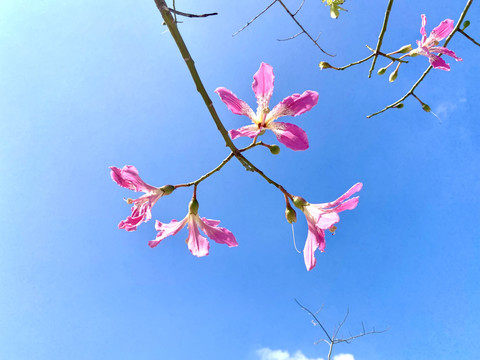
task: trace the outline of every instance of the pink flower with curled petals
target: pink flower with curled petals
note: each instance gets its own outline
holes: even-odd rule
[[[294,197],[294,203],[298,208],[302,210],[306,218],[308,226],[308,235],[303,252],[305,264],[308,271],[315,267],[316,261],[314,253],[318,249],[323,253],[326,245],[325,240],[325,230],[330,230],[333,234],[337,228],[333,225],[338,223],[340,219],[338,214],[345,210],[352,210],[357,206],[359,197],[349,198],[354,194],[362,189],[362,183],[358,183],[353,186],[343,195],[333,202],[320,204],[311,204],[299,197]]]
[[[454,27],[454,21],[450,19],[447,19],[441,22],[437,27],[433,29],[429,36],[427,38],[425,27],[427,21],[426,16],[422,13],[422,24],[420,31],[422,39],[417,41],[418,48],[410,51],[409,55],[412,56],[422,55],[428,57],[429,61],[433,68],[449,71],[451,66],[443,60],[440,56],[435,54],[444,54],[452,57],[457,61],[462,61],[462,59],[456,56],[455,52],[444,47],[437,46],[439,42],[449,36]]]
[[[231,247],[236,247],[238,244],[233,234],[228,230],[218,226],[221,221],[200,218],[198,214],[198,200],[192,200],[189,207],[189,212],[182,221],[173,220],[169,223],[162,223],[157,220],[155,227],[158,232],[155,240],[149,241],[148,245],[153,248],[157,246],[166,237],[175,235],[183,228],[187,225],[189,233],[186,242],[191,253],[198,257],[202,257],[208,255],[210,246],[207,238],[201,235],[199,229],[209,238],[220,244],[225,244]]]
[[[170,184],[159,188],[146,184],[139,176],[138,171],[134,166],[126,165],[121,169],[114,166],[110,167],[111,171],[111,178],[119,185],[125,188],[138,192],[142,192],[146,193],[137,199],[126,199],[126,202],[133,205],[131,209],[132,213],[126,220],[122,220],[119,224],[118,227],[127,231],[135,231],[141,222],[146,222],[152,218],[151,209],[160,197],[170,194],[175,189]]]
[[[273,131],[279,141],[292,150],[306,150],[309,146],[307,136],[303,129],[293,124],[274,121],[281,116],[298,116],[308,111],[317,104],[319,95],[314,91],[308,90],[300,94],[294,94],[285,98],[270,111],[269,102],[273,93],[274,83],[273,67],[265,63],[261,63],[259,70],[255,73],[252,88],[255,94],[258,104],[256,114],[247,103],[240,99],[228,89],[221,87],[217,88],[215,91],[227,106],[229,110],[235,114],[248,116],[254,124],[242,127],[238,129],[229,131],[230,136],[233,140],[239,137],[245,137],[254,138],[265,130],[268,129]]]

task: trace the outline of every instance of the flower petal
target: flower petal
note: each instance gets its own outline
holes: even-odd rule
[[[455,52],[444,47],[432,47],[434,48],[430,48],[430,52],[435,52],[440,54],[444,54],[449,56],[455,58],[456,61],[463,61],[463,59],[457,56],[456,56]]]
[[[333,208],[337,206],[342,202],[350,197],[357,192],[358,192],[362,189],[363,185],[363,184],[359,182],[354,185],[344,194],[334,201],[329,203],[321,204],[320,205],[325,209]]]
[[[319,96],[317,92],[308,90],[300,94],[294,94],[283,99],[280,103],[276,105],[273,109],[267,116],[267,121],[272,121],[282,116],[297,116],[302,114],[308,111],[318,103]]]
[[[274,84],[274,79],[273,68],[268,64],[262,62],[258,71],[254,75],[254,80],[252,84],[252,89],[256,95],[258,107],[257,112],[263,112],[263,109],[267,108],[273,92]]]
[[[195,218],[198,218],[199,221],[198,215],[191,214],[189,215],[188,226],[189,234],[187,240],[188,247],[191,253],[197,257],[201,257],[205,256],[209,254],[209,244],[207,239],[201,235],[198,228],[197,223]]]
[[[434,54],[431,54],[431,52],[428,56],[430,64],[431,64],[433,68],[448,71],[450,70],[450,68],[449,64],[445,62],[442,58]]]
[[[438,26],[433,29],[430,35],[430,37],[432,37],[437,41],[443,40],[445,38],[451,33],[454,27],[454,21],[450,19],[445,19],[445,20],[441,22]]]
[[[267,125],[267,128],[271,129],[275,134],[279,142],[280,142],[289,148],[296,151],[305,150],[309,147],[308,139],[307,135],[304,130],[297,126],[293,124],[280,122],[272,122]]]
[[[308,271],[312,270],[316,266],[315,251],[319,248],[323,253],[325,246],[325,238],[324,231],[316,227],[309,217],[307,215],[308,233],[307,238],[303,252],[305,264]]]
[[[139,176],[138,171],[135,167],[130,165],[125,165],[122,169],[112,166],[110,167],[111,171],[111,178],[119,185],[125,188],[136,191],[148,192],[158,189],[145,183]]]
[[[169,236],[172,236],[176,234],[185,226],[188,216],[182,220],[178,221],[174,219],[169,223],[162,223],[157,220],[155,226],[158,233],[155,240],[148,241],[148,245],[152,248],[156,246],[164,239]]]
[[[219,87],[214,91],[219,95],[221,99],[227,106],[229,110],[235,114],[248,116],[253,121],[255,115],[253,111],[247,103],[239,98],[229,90],[223,87]]]
[[[422,42],[425,42],[427,37],[426,36],[426,32],[425,28],[427,21],[426,15],[424,14],[421,15],[422,21],[422,25],[420,29],[420,32],[422,36]]]
[[[229,130],[229,134],[233,141],[234,139],[241,137],[245,137],[254,138],[260,131],[257,126],[258,125],[255,124],[251,125],[245,126],[235,130],[236,129]]]
[[[233,234],[226,228],[218,227],[219,221],[215,220],[210,220],[203,217],[198,224],[203,232],[211,239],[218,243],[229,245],[227,246],[232,247],[239,246]]]

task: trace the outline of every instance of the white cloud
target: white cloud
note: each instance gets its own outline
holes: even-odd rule
[[[354,360],[354,358],[352,354],[339,354],[334,356],[333,360]]]
[[[263,348],[259,350],[258,349],[257,354],[261,360],[325,360],[322,358],[307,358],[300,350],[291,355],[288,351],[278,350],[272,350],[268,348]],[[338,354],[333,357],[333,360],[354,360],[353,355],[349,354]]]

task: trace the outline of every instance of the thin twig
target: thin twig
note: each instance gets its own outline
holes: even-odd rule
[[[402,97],[398,100],[391,104],[387,106],[381,110],[367,116],[367,118],[370,118],[381,113],[382,113],[391,108],[395,108],[398,105],[408,97],[413,94],[414,91],[417,87],[423,80],[433,67],[430,65],[424,72],[421,76],[414,84],[408,92]],[[443,47],[446,47],[449,42],[457,31],[459,30],[462,23],[467,13],[469,8],[473,1],[474,0],[468,0],[459,18],[455,27],[445,41]]]
[[[464,36],[475,44],[475,45],[480,46],[480,44],[476,41],[470,36],[463,31],[464,30],[458,29],[458,33],[459,32],[464,35]]]
[[[263,10],[252,19],[245,25],[240,29],[232,35],[232,37],[235,36],[242,31],[252,23],[259,17],[264,13],[272,6],[278,1],[276,0],[275,0],[271,3]]]
[[[290,12],[290,11],[283,2],[282,0],[277,0],[294,21],[297,25],[320,50],[325,54],[329,56],[334,57],[335,55],[330,54],[321,48],[316,39],[315,41],[312,37],[304,28],[298,21],[295,17],[295,15]]]
[[[176,8],[169,8],[169,10],[173,13],[177,15],[183,16],[191,18],[201,18],[217,15],[219,14],[217,12],[213,13],[202,14],[200,15],[193,14],[181,12],[177,10],[174,9]]]
[[[384,35],[386,31],[389,17],[390,13],[393,3],[394,0],[389,0],[385,14],[384,20],[381,31],[379,35],[378,41],[377,43],[375,55],[370,69],[369,71],[368,78],[370,78],[375,66],[376,60],[382,44]]]
[[[302,0],[302,1],[299,7],[295,13],[292,15],[296,16],[299,11],[300,11],[304,4],[305,0]]]
[[[282,39],[276,39],[279,41],[286,41],[291,40],[304,33],[303,31],[300,32],[288,38]]]
[[[302,309],[308,313],[314,318],[317,323],[322,329],[331,343],[332,342],[334,341],[332,339],[322,324],[318,319],[315,314],[310,311],[309,309],[304,306],[296,299],[295,300],[295,301]]]

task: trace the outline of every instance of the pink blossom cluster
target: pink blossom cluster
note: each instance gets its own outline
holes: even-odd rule
[[[274,121],[283,116],[298,116],[312,109],[318,103],[318,92],[308,90],[300,94],[294,94],[285,98],[270,111],[269,102],[273,93],[274,79],[272,67],[264,62],[254,76],[252,87],[256,97],[258,106],[256,113],[243,101],[226,88],[219,88],[215,90],[221,99],[234,114],[245,115],[254,123],[229,132],[232,139],[245,136],[255,139],[267,130],[271,130],[282,144],[293,150],[304,150],[308,148],[308,139],[304,130],[294,124]],[[158,232],[156,238],[148,243],[151,248],[156,247],[161,241],[170,236],[176,235],[186,225],[188,229],[187,245],[193,255],[200,257],[208,255],[210,246],[207,238],[230,247],[236,247],[238,244],[232,232],[225,228],[219,227],[220,221],[205,218],[198,215],[199,205],[195,195],[190,203],[187,215],[181,221],[173,220],[169,223],[163,223],[157,220],[155,226]],[[308,226],[308,234],[304,250],[304,259],[307,270],[313,269],[316,263],[314,254],[317,249],[323,252],[325,248],[325,230],[334,231],[334,224],[339,222],[339,213],[345,210],[350,210],[356,208],[359,197],[349,198],[362,188],[362,183],[357,183],[343,195],[333,202],[320,204],[310,204],[300,197],[288,196],[305,215]],[[144,192],[138,199],[126,199],[127,204],[132,204],[131,215],[119,223],[118,227],[127,231],[134,231],[143,222],[149,221],[152,217],[151,210],[154,205],[162,196],[170,194],[175,190],[175,186],[167,185],[160,187],[154,187],[144,182],[140,177],[137,170],[134,166],[128,165],[121,168],[111,167],[111,177],[118,185],[137,192]],[[294,212],[287,200],[289,210]],[[207,236],[201,235],[200,230]]]

